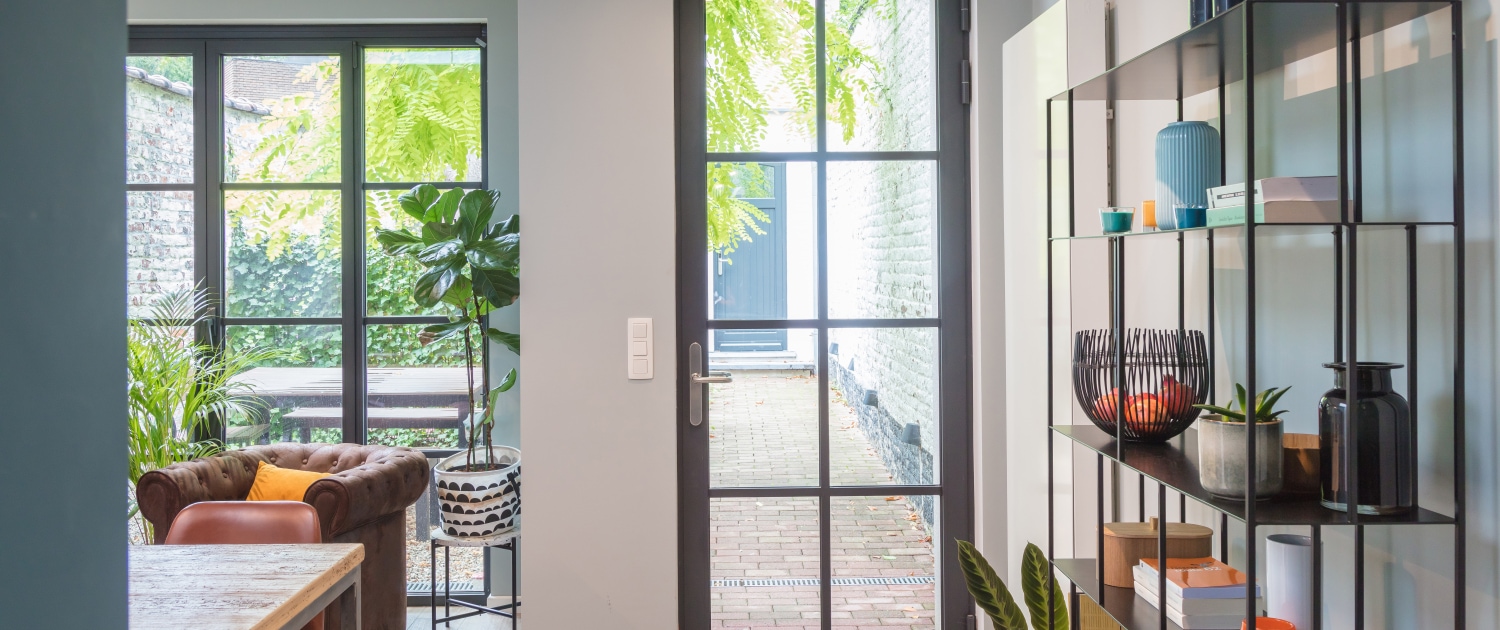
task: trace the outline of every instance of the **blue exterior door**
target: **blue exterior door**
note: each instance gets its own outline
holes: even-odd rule
[[[724,320],[783,319],[787,318],[787,245],[785,164],[765,164],[772,196],[764,198],[742,198],[764,212],[770,219],[761,226],[767,234],[754,235],[752,241],[742,241],[737,249],[727,256],[711,253],[713,288],[713,317]],[[783,351],[787,349],[787,333],[785,329],[750,330],[722,329],[715,331],[713,350],[722,352]]]

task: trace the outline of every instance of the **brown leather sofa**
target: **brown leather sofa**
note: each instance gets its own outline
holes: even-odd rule
[[[362,564],[362,623],[367,630],[400,630],[406,627],[406,586],[405,509],[414,503],[428,486],[430,472],[426,457],[416,449],[350,444],[315,444],[283,443],[234,450],[212,457],[176,464],[142,475],[135,492],[141,512],[153,525],[156,544],[164,543],[174,517],[186,506],[201,501],[243,500],[247,497],[260,461],[284,468],[333,473],[310,486],[303,499],[319,513],[323,541],[333,543],[364,543],[365,558]],[[342,600],[327,608],[327,628],[343,628],[339,611]]]

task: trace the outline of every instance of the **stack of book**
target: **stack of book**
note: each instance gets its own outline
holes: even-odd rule
[[[1211,557],[1185,559],[1169,558],[1167,562],[1167,618],[1185,630],[1238,630],[1245,617],[1246,574]],[[1143,559],[1133,568],[1136,594],[1159,609],[1157,562],[1155,558]],[[1256,608],[1259,612],[1263,607],[1260,585],[1256,585]]]
[[[1255,182],[1255,223],[1335,223],[1340,221],[1338,202],[1338,178],[1330,176],[1313,177],[1277,177],[1261,179]],[[1245,188],[1242,183],[1208,189],[1210,207],[1206,213],[1206,224],[1211,227],[1242,225],[1245,221]]]

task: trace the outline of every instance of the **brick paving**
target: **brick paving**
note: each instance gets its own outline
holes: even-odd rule
[[[715,385],[710,395],[710,454],[712,483],[722,487],[808,485],[817,484],[817,379],[804,373],[739,371],[733,384]],[[715,580],[816,579],[819,574],[818,506],[815,498],[726,498],[711,500],[711,575]],[[831,571],[834,578],[893,578],[935,575],[930,531],[902,496],[836,497],[831,506]],[[711,589],[713,628],[820,628],[819,587],[815,584],[776,586],[718,586]],[[835,628],[934,628],[935,590],[928,584],[833,585],[830,615]],[[830,471],[835,484],[891,484],[891,476],[856,425],[853,413],[836,390],[830,398]]]

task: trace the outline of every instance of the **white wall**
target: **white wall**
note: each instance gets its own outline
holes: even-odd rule
[[[527,461],[526,552],[523,558],[528,584],[525,617],[531,628],[606,628],[660,630],[677,627],[677,533],[675,392],[675,219],[674,12],[671,0],[616,2],[605,0],[531,1],[520,5],[521,174],[526,215],[526,299],[521,322],[528,344],[523,360],[523,431]],[[655,318],[656,380],[625,380],[626,317]]]

